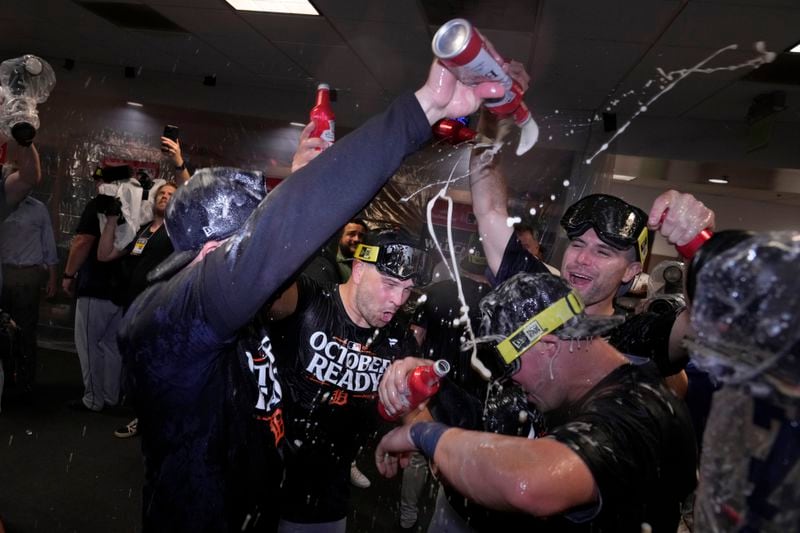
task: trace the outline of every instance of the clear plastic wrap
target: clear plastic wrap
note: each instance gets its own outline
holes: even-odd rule
[[[3,93],[0,97],[2,104],[0,111],[0,133],[9,138],[13,137],[20,145],[30,145],[40,124],[37,109],[37,104],[45,102],[56,82],[55,74],[49,64],[45,60],[33,55],[27,54],[20,57],[3,61],[0,65],[0,85],[3,89]]]

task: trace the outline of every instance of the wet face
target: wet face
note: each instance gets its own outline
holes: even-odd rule
[[[549,363],[552,357],[552,347],[540,341],[520,356],[520,370],[511,378],[525,390],[527,400],[543,412],[547,412],[559,406],[556,395],[557,389],[556,375],[551,379],[550,372],[555,372],[555,368],[551,368]]]
[[[411,279],[403,281],[380,273],[374,266],[358,261],[354,267],[354,281],[356,281],[355,308],[360,317],[372,327],[381,328],[390,322],[399,308],[406,302],[410,295],[413,284]]]
[[[169,201],[172,196],[176,191],[176,187],[170,184],[166,184],[159,188],[156,194],[154,205],[155,214],[161,217],[164,217],[166,208]]]
[[[562,276],[581,296],[589,314],[596,312],[602,307],[609,308],[620,285],[629,281],[641,270],[641,264],[634,260],[635,251],[631,249],[621,251],[603,242],[592,228],[581,235],[571,240],[564,254],[561,268]]]
[[[343,229],[340,239],[339,246],[341,252],[344,257],[348,258],[352,258],[358,245],[363,241],[366,230],[362,225],[355,223],[348,223]]]

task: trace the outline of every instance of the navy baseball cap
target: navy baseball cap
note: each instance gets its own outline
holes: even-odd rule
[[[172,196],[165,213],[165,226],[175,252],[157,267],[147,279],[153,280],[161,278],[182,268],[193,260],[204,244],[210,241],[220,241],[230,236],[242,227],[247,219],[267,194],[266,182],[261,172],[228,167],[200,168],[184,185],[180,186]]]

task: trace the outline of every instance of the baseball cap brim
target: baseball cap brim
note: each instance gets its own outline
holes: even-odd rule
[[[169,278],[189,264],[195,259],[201,250],[186,250],[184,251],[175,251],[148,273],[147,280],[150,283]]]

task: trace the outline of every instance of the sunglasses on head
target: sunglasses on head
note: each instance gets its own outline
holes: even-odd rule
[[[648,252],[649,240],[647,225],[648,216],[644,211],[628,204],[622,200],[612,196],[598,194],[588,196],[580,200],[568,208],[561,220],[561,224],[571,239],[581,235],[589,229],[594,229],[600,239],[607,244],[616,248],[623,250],[633,246],[637,252],[637,259],[644,264]]]

